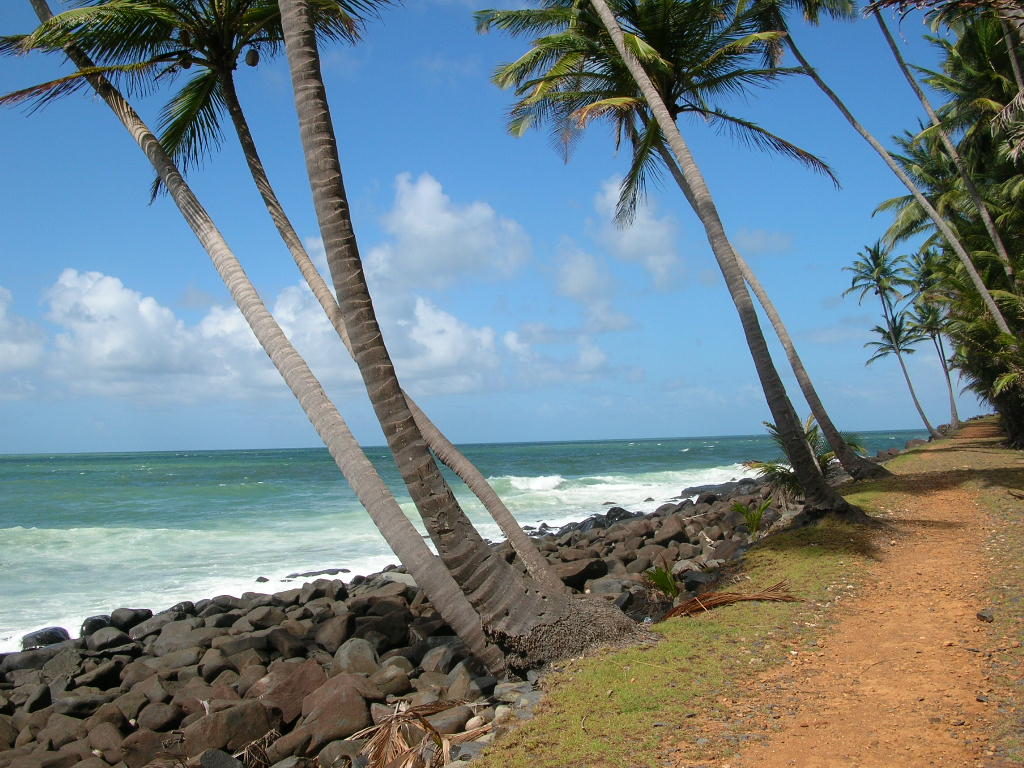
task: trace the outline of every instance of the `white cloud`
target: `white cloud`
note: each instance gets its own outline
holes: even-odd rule
[[[45,337],[41,328],[21,317],[12,313],[11,309],[13,297],[10,291],[0,285],[0,373],[29,369],[35,366],[41,358],[44,350]]]
[[[384,217],[384,227],[393,240],[369,251],[364,261],[368,277],[378,293],[377,286],[390,283],[423,288],[442,289],[469,272],[493,277],[507,277],[529,258],[530,246],[528,237],[517,222],[499,215],[490,205],[478,201],[463,205],[454,204],[434,177],[424,173],[413,181],[411,174],[404,173],[397,176],[394,208]]]
[[[793,234],[785,232],[757,229],[750,230],[746,229],[739,229],[732,238],[734,246],[745,254],[783,253],[791,250],[793,245]]]
[[[629,317],[615,309],[613,304],[614,286],[611,277],[593,256],[575,247],[567,246],[562,249],[557,272],[557,288],[559,293],[580,303],[585,308],[587,319],[585,328],[588,333],[622,330],[633,324]]]
[[[606,219],[599,236],[602,242],[615,256],[624,260],[641,264],[649,274],[656,290],[668,290],[675,285],[682,272],[682,262],[676,247],[678,225],[674,217],[667,215],[660,218],[648,202],[638,206],[633,223],[626,229],[617,227],[613,220],[619,195],[620,178],[612,178],[603,183],[600,191],[595,199],[595,208]]]

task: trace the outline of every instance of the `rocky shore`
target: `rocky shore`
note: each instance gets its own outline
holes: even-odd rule
[[[139,768],[174,764],[210,768],[300,768],[315,758],[321,768],[364,765],[362,731],[405,707],[426,707],[428,721],[438,734],[453,734],[452,760],[470,759],[505,728],[529,714],[540,695],[535,672],[525,680],[497,681],[465,648],[402,567],[365,577],[312,579],[302,586],[270,594],[252,592],[181,603],[155,614],[147,609],[124,608],[85,620],[76,639],[63,628],[48,628],[25,636],[23,652],[0,654],[0,768]],[[644,572],[656,566],[670,570],[689,592],[697,593],[715,580],[722,566],[741,555],[752,539],[741,514],[731,508],[735,502],[754,505],[769,494],[753,480],[743,480],[719,486],[684,489],[677,498],[645,516],[617,507],[556,530],[536,530],[534,540],[568,588],[613,602],[637,621],[656,620],[669,604],[645,582]],[[783,517],[774,507],[765,514],[762,531]],[[509,544],[494,545],[510,563],[518,561]]]

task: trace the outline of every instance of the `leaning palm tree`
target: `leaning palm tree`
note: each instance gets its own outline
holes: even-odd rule
[[[932,221],[962,264],[974,288],[981,298],[986,310],[1002,333],[1011,334],[1007,322],[974,264],[971,256],[955,232],[900,165],[870,131],[860,123],[835,91],[825,82],[799,49],[786,22],[785,11],[792,7],[799,8],[810,22],[817,23],[823,10],[836,18],[852,18],[854,6],[849,0],[834,0],[827,3],[804,0],[758,0],[754,8],[759,8],[762,28],[785,32],[784,41],[807,75],[835,106],[852,127],[872,148],[906,188]],[[778,45],[766,47],[767,57],[777,61],[782,53]]]
[[[494,81],[504,87],[515,86],[521,98],[513,108],[510,129],[516,136],[532,126],[549,120],[553,137],[568,153],[577,134],[596,116],[611,120],[617,137],[627,137],[633,148],[633,160],[621,188],[615,219],[621,225],[628,225],[645,190],[645,181],[666,167],[692,206],[692,199],[684,178],[630,75],[614,54],[607,66],[583,69],[575,64],[583,57],[605,56],[610,42],[593,33],[598,19],[587,19],[587,6],[561,5],[536,11],[482,11],[476,14],[480,31],[496,28],[516,34],[541,34],[530,52],[498,70]],[[664,4],[650,3],[630,8],[630,22],[651,48],[648,57],[654,62],[660,90],[674,99],[669,108],[676,115],[695,114],[711,125],[725,128],[759,147],[782,152],[821,172],[830,173],[815,157],[753,123],[711,106],[708,101],[720,94],[769,83],[786,70],[750,67],[751,49],[775,40],[775,32],[754,33],[750,13],[708,13],[708,3]],[[884,467],[864,460],[848,449],[828,415],[779,314],[759,281],[739,254],[734,252],[747,283],[762,305],[779,338],[803,394],[847,471],[856,478],[890,474]]]
[[[322,76],[315,32],[306,0],[280,0],[281,19],[310,185],[330,270],[358,367],[387,442],[411,496],[441,556],[479,614],[488,635],[505,651],[512,669],[528,668],[602,642],[638,636],[636,628],[622,613],[600,601],[552,593],[505,562],[480,536],[465,517],[433,458],[411,414],[377,322],[362,267]]]
[[[280,50],[283,37],[276,0],[234,0],[230,3],[212,3],[200,0],[155,3],[150,0],[93,0],[88,4],[49,19],[30,35],[8,37],[0,42],[0,51],[59,50],[72,44],[103,66],[102,72],[107,78],[121,76],[129,85],[165,82],[184,76],[186,81],[163,109],[161,143],[170,156],[186,171],[220,144],[223,113],[228,113],[257,189],[279,233],[304,278],[351,356],[352,350],[337,301],[312,262],[270,182],[237,93],[234,73],[243,60],[252,67]],[[553,591],[565,587],[479,470],[444,435],[407,394],[410,409],[431,450],[468,485],[491,514],[532,575]],[[316,0],[310,4],[311,19],[319,40],[357,40],[364,16],[389,0]],[[72,75],[30,90],[41,101],[66,93],[85,80]],[[162,186],[158,177],[153,194]]]
[[[590,1],[605,32],[601,34],[591,15],[586,31],[599,37],[592,55],[576,56],[576,67],[583,73],[591,66],[600,72],[615,68],[625,69],[636,84],[651,113],[657,128],[665,136],[686,182],[691,202],[705,229],[710,244],[740,318],[747,344],[752,356],[770,411],[784,438],[787,452],[804,489],[808,510],[814,513],[859,513],[826,484],[804,439],[799,421],[771,358],[740,269],[709,190],[675,122],[678,111],[675,95],[659,89],[645,68],[649,66],[657,78],[673,66],[658,54],[659,47],[640,33],[638,27],[631,24],[628,40],[610,8],[603,0]],[[653,0],[648,3],[617,3],[616,9],[626,14],[633,10],[667,15],[670,19],[686,17],[690,6],[702,5],[704,12],[713,11],[710,3],[681,3],[670,0]],[[554,15],[564,13],[564,5],[551,3],[541,10]],[[691,30],[665,25],[664,34],[682,34]],[[586,22],[587,9],[581,5],[579,17]],[[585,28],[577,25],[570,33],[582,35]],[[544,52],[530,52],[527,56],[544,57]],[[601,109],[613,110],[614,104],[604,104]],[[544,84],[538,84],[538,92],[543,92]],[[719,5],[717,13],[721,14],[726,10]],[[515,29],[514,21],[508,28]]]
[[[887,327],[875,326],[872,330],[879,338],[866,343],[865,347],[875,350],[865,364],[869,365],[889,355],[894,355],[898,361],[911,397],[921,419],[931,437],[941,437],[928,420],[913,387],[904,357],[915,352],[913,346],[923,340],[924,334],[913,328],[908,322],[903,312],[897,312]]]
[[[886,41],[900,69],[924,108],[932,125],[931,132],[937,135],[954,166],[995,250],[1010,285],[1019,292],[1015,271],[1002,236],[997,227],[966,163],[951,138],[946,128],[910,69],[880,12],[876,9],[872,14],[875,18]]]
[[[298,401],[382,535],[431,600],[433,605],[489,668],[500,674],[506,667],[502,652],[484,633],[480,617],[441,561],[430,552],[395,500],[310,369],[273,318],[210,216],[185,182],[178,169],[134,109],[103,75],[97,73],[93,61],[72,45],[65,48],[65,53],[80,70],[89,73],[87,79],[146,155],[188,224],[204,247],[248,325]],[[29,0],[42,22],[52,16],[45,0]]]

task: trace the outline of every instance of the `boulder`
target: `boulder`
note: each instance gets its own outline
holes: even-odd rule
[[[456,733],[462,731],[466,723],[473,715],[473,711],[468,706],[457,706],[451,708],[427,717],[427,721],[442,735]]]
[[[275,663],[266,675],[255,682],[245,693],[245,699],[256,699],[266,706],[275,708],[280,711],[283,723],[289,724],[295,721],[301,713],[304,699],[327,681],[327,675],[316,661],[308,660],[301,663]]]
[[[41,669],[45,663],[64,650],[59,644],[47,647],[7,654],[0,660],[0,674],[5,674],[16,670],[31,669]]]
[[[227,709],[204,716],[183,729],[183,746],[185,754],[190,757],[200,754],[208,749],[221,749],[236,750],[267,733],[273,727],[267,709],[257,701],[244,701]]]
[[[131,638],[121,630],[114,626],[110,626],[98,630],[86,638],[86,646],[91,651],[101,651],[129,644],[131,643]]]
[[[607,564],[599,558],[592,558],[568,563],[554,564],[553,570],[563,583],[574,589],[582,589],[587,580],[601,577],[607,573]]]
[[[70,636],[66,628],[54,626],[40,629],[29,633],[23,636],[21,640],[22,650],[28,650],[63,642],[69,640]]]
[[[216,749],[209,749],[202,753],[199,760],[201,768],[245,768],[243,763],[222,750]]]
[[[134,627],[151,618],[154,614],[151,610],[143,608],[141,609],[120,608],[113,611],[110,615],[110,625],[126,633]]]
[[[335,654],[332,669],[332,674],[345,673],[364,673],[371,676],[380,667],[377,652],[367,640],[360,638],[351,638],[341,645]]]
[[[331,678],[303,700],[301,721],[295,732],[311,736],[305,754],[316,754],[319,750],[332,741],[345,738],[371,724],[368,705],[360,689],[367,690],[370,686],[364,679],[351,675],[342,674]]]
[[[142,709],[138,716],[137,721],[139,727],[157,731],[167,731],[173,729],[181,720],[184,714],[183,710],[178,705],[167,703],[150,703]]]
[[[317,628],[314,635],[314,641],[322,648],[329,653],[334,654],[338,649],[349,637],[354,626],[354,616],[348,612],[325,619]]]
[[[88,743],[91,748],[101,752],[104,760],[112,765],[122,760],[120,747],[125,737],[120,728],[110,722],[102,722],[88,727]]]
[[[140,640],[161,631],[163,627],[184,617],[184,614],[172,610],[157,614],[134,626],[128,631],[129,637],[134,640]]]
[[[160,752],[164,750],[163,740],[165,736],[146,729],[139,729],[125,738],[120,745],[121,759],[128,768],[143,768]]]

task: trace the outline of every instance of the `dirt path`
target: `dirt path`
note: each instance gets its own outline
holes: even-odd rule
[[[880,531],[882,555],[870,571],[867,582],[837,608],[839,619],[813,652],[793,652],[791,663],[753,680],[750,697],[732,703],[738,714],[754,708],[765,713],[766,729],[782,724],[761,743],[749,743],[737,756],[713,764],[718,768],[836,767],[891,768],[895,766],[1011,766],[995,757],[989,742],[994,702],[1005,699],[988,678],[991,655],[1015,641],[975,615],[987,606],[985,591],[993,582],[984,543],[993,530],[993,521],[979,503],[978,479],[1020,469],[1024,461],[1010,453],[989,451],[999,438],[992,424],[972,422],[952,442],[923,449],[918,457],[896,463],[897,480],[883,484],[872,500],[885,523]],[[971,472],[966,471],[964,451],[970,451]],[[699,765],[682,759],[676,768]]]

